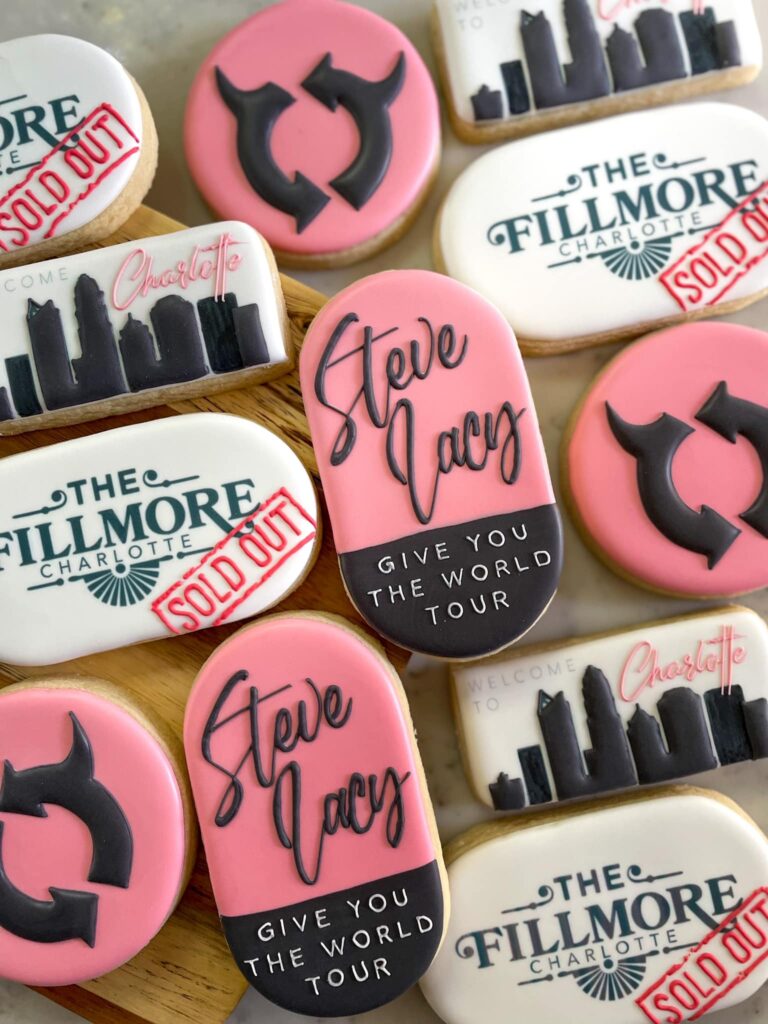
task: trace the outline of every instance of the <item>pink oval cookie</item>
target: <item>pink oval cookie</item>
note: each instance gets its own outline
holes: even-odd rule
[[[392,1000],[416,982],[430,964],[441,942],[445,917],[441,855],[405,697],[393,668],[375,648],[340,620],[312,615],[289,614],[272,617],[239,632],[219,647],[203,667],[190,696],[185,719],[185,749],[215,897],[232,955],[249,983],[276,1004],[296,1012],[325,1017],[362,1013]]]
[[[120,966],[146,946],[163,925],[178,900],[186,875],[187,848],[184,803],[173,762],[163,744],[127,709],[101,693],[74,683],[70,686],[40,683],[0,692],[0,758],[5,762],[0,797],[0,976],[31,985],[60,986],[90,980]]]
[[[421,271],[389,271],[356,282],[325,305],[308,330],[300,362],[302,391],[345,585],[357,608],[375,630],[408,649],[450,659],[464,659],[492,653],[514,642],[538,620],[555,593],[562,563],[561,527],[529,384],[513,332],[496,308],[474,291],[442,275]]]
[[[768,586],[768,406],[766,402],[768,371],[768,334],[733,324],[707,322],[682,326],[650,336],[621,352],[596,380],[576,416],[567,449],[567,482],[578,522],[604,558],[620,572],[656,590],[694,597],[733,596]]]
[[[185,117],[185,150],[191,172],[206,201],[222,216],[245,220],[258,229],[284,259],[326,257],[329,261],[386,238],[421,200],[434,175],[440,150],[439,108],[434,85],[418,52],[397,27],[365,9],[336,0],[284,0],[254,15],[219,42],[203,63],[192,86]]]

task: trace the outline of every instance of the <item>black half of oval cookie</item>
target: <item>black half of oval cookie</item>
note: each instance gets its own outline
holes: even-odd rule
[[[338,555],[345,586],[361,614],[376,631],[408,649],[440,658],[462,660],[492,654],[517,640],[533,626],[547,608],[556,591],[562,567],[563,547],[561,519],[555,503],[443,527],[400,538],[396,541]]]
[[[440,946],[444,922],[444,898],[437,860],[421,867],[274,910],[220,919],[230,950],[247,981],[270,1001],[292,1012],[319,1017],[338,1017],[360,1014],[389,1003],[413,986],[430,966]]]

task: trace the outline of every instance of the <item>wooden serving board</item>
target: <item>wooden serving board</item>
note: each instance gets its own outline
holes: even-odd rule
[[[221,1024],[232,1011],[247,986],[230,955],[219,926],[204,857],[201,849],[188,888],[177,909],[153,942],[124,967],[85,985],[39,990],[46,996],[98,1024]],[[101,677],[126,688],[148,703],[180,734],[186,698],[199,667],[217,645],[243,623],[81,658],[55,667],[21,668],[0,664],[0,685],[61,671]],[[297,369],[269,383],[91,423],[40,431],[0,439],[0,457],[130,423],[198,411],[219,411],[246,417],[274,431],[291,445],[318,485],[317,469],[302,403]],[[343,588],[321,495],[325,527],[320,556],[304,584],[283,602],[279,609],[319,609],[334,612],[361,623]],[[282,277],[293,340],[298,352],[308,326],[326,298],[291,278]],[[185,226],[143,206],[105,245],[177,231]],[[407,660],[405,652],[389,645],[387,654],[399,669]]]

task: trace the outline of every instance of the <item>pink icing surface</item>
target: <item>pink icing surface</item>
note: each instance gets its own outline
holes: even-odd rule
[[[216,901],[221,916],[234,916],[280,908],[429,864],[436,856],[425,816],[424,800],[415,771],[412,736],[386,668],[370,647],[352,632],[334,623],[283,615],[249,627],[221,645],[202,668],[188,701],[184,729],[187,761]],[[249,678],[235,689],[221,711],[220,720],[247,704],[250,686],[256,686],[260,695],[289,684],[291,689],[260,705],[260,734],[267,764],[271,755],[275,715],[282,706],[293,709],[311,694],[304,680],[309,676],[321,691],[336,683],[353,702],[350,718],[341,729],[322,726],[314,743],[300,742],[292,753],[278,753],[277,772],[294,758],[301,766],[302,844],[308,862],[315,863],[324,796],[347,785],[352,772],[381,774],[390,765],[402,775],[413,773],[403,786],[405,826],[400,844],[393,848],[385,839],[386,810],[377,817],[370,832],[361,836],[343,828],[325,840],[319,878],[313,886],[304,883],[295,868],[292,853],[280,844],[273,821],[273,789],[260,786],[250,759],[240,774],[245,794],[239,811],[229,824],[219,828],[213,820],[227,785],[227,777],[203,760],[200,741],[213,705],[229,677],[245,668]],[[215,733],[210,751],[217,762],[234,770],[251,744],[247,715],[242,715]],[[359,817],[364,821],[368,814],[366,802]],[[317,719],[310,705],[309,721]]]
[[[398,28],[368,10],[335,0],[284,0],[254,15],[219,42],[203,63],[192,86],[185,115],[185,151],[190,170],[204,196],[221,217],[245,220],[259,230],[273,246],[288,252],[310,254],[344,250],[366,242],[389,227],[411,207],[427,183],[438,157],[440,141],[439,108],[434,85],[420,55]],[[359,212],[329,187],[329,183],[354,160],[359,146],[359,133],[346,109],[330,110],[299,86],[326,53],[332,53],[333,66],[375,81],[386,78],[401,52],[406,56],[406,73],[402,90],[390,107],[394,154],[383,182]],[[236,121],[218,93],[213,72],[217,64],[238,89],[255,89],[273,80],[297,100],[278,119],[272,135],[272,151],[277,164],[291,180],[298,170],[332,198],[325,208],[301,234],[297,234],[294,218],[270,206],[253,191],[239,164],[236,147]]]
[[[324,307],[308,331],[300,361],[302,391],[338,552],[354,551],[422,531],[553,503],[554,497],[530,388],[514,334],[497,309],[471,289],[447,277],[428,271],[391,271],[368,277],[344,290]],[[371,325],[376,335],[393,327],[398,329],[374,345],[374,374],[378,394],[383,395],[384,371],[388,353],[396,346],[407,350],[410,339],[420,340],[426,360],[428,336],[418,317],[428,317],[437,332],[442,324],[452,323],[460,340],[465,333],[469,339],[466,359],[453,370],[439,365],[437,358],[427,379],[414,381],[404,392],[393,392],[392,405],[402,396],[414,402],[416,426],[416,477],[422,482],[421,491],[428,494],[436,465],[436,443],[441,432],[461,425],[467,411],[496,413],[504,400],[525,411],[519,422],[523,466],[516,484],[505,484],[499,472],[499,452],[490,452],[486,468],[480,472],[457,466],[441,477],[434,517],[423,527],[413,511],[407,489],[392,476],[386,458],[386,430],[373,427],[361,399],[353,411],[358,433],[354,450],[342,465],[331,466],[329,456],[343,419],[320,404],[315,395],[315,374],[327,342],[339,320],[351,311],[361,319],[347,331],[334,359],[361,345],[364,326]],[[329,402],[347,410],[362,383],[362,358],[359,353],[343,360],[327,375]]]
[[[9,760],[16,770],[60,762],[70,751],[73,737],[69,712],[73,710],[91,742],[94,760],[94,775],[115,797],[129,822],[133,838],[133,865],[128,889],[88,882],[93,847],[87,827],[69,811],[48,804],[46,819],[3,812],[3,863],[12,884],[33,898],[50,901],[49,886],[92,892],[99,896],[95,946],[91,948],[79,938],[50,944],[36,943],[0,929],[0,975],[29,985],[58,986],[88,980],[114,969],[135,955],[153,938],[173,908],[182,878],[186,845],[182,799],[173,768],[163,750],[131,715],[104,698],[85,691],[37,687],[5,695],[0,692],[0,759]]]
[[[630,574],[660,589],[701,596],[729,596],[768,586],[768,541],[737,517],[751,506],[762,486],[762,473],[756,451],[740,436],[735,446],[693,418],[720,381],[726,381],[731,394],[765,406],[768,371],[768,334],[727,323],[706,322],[678,327],[652,336],[627,348],[612,362],[588,394],[572,435],[568,453],[568,471],[573,498],[587,529],[607,555]],[[673,481],[684,501],[696,510],[706,503],[743,531],[712,571],[703,556],[674,545],[651,524],[642,507],[637,490],[636,462],[618,444],[610,431],[604,409],[607,400],[626,421],[648,424],[665,411],[697,429],[679,448],[673,463]]]

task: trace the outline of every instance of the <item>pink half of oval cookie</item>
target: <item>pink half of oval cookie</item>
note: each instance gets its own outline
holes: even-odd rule
[[[530,387],[512,330],[495,307],[472,290],[444,276],[423,271],[390,271],[360,280],[329,302],[310,326],[300,363],[303,395],[345,584],[360,612],[375,629],[406,648],[459,660],[487,654],[512,643],[540,617],[555,592],[562,562],[560,525]]]
[[[575,416],[567,452],[568,485],[577,520],[603,557],[620,572],[656,590],[697,597],[731,596],[752,591],[768,585],[768,419],[765,382],[768,371],[768,335],[750,328],[713,322],[682,326],[650,336],[621,352],[596,380]]]
[[[434,86],[419,53],[398,28],[367,10],[336,0],[284,0],[258,13],[220,41],[203,63],[192,86],[185,117],[185,150],[191,172],[208,203],[221,215],[251,222],[281,253],[296,255],[336,254],[367,243],[396,224],[419,199],[433,175],[439,152],[439,108]]]
[[[244,629],[222,645],[204,665],[190,697],[185,718],[186,754],[216,901],[233,957],[249,982],[270,1000],[287,1009],[316,1016],[338,1016],[363,1012],[390,1001],[415,983],[430,963],[440,943],[443,929],[442,860],[405,699],[393,668],[362,636],[338,620],[288,613]]]
[[[175,906],[184,882],[187,850],[184,802],[172,761],[163,746],[130,712],[106,697],[82,688],[39,684],[0,694],[0,756],[5,763],[0,799],[0,976],[36,986],[61,986],[87,981],[117,968],[141,950],[155,936]]]

